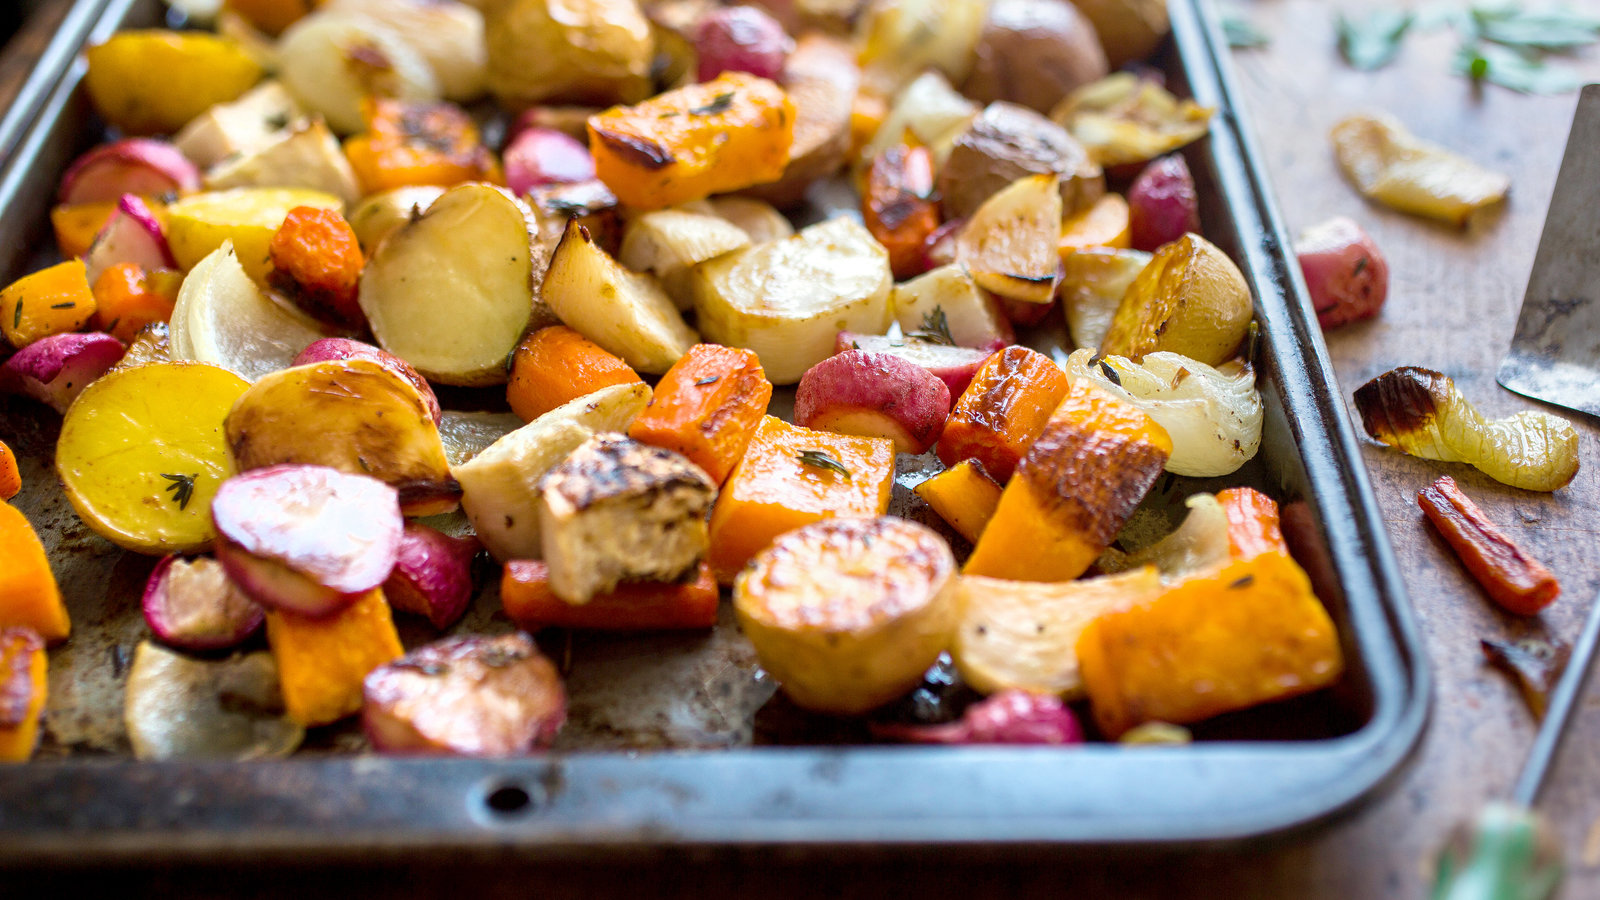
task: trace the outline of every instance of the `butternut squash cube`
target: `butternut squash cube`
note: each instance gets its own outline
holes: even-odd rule
[[[967,459],[919,484],[914,489],[915,493],[925,501],[953,528],[970,542],[976,544],[984,528],[992,517],[1002,495],[1002,488],[976,459]]]
[[[0,763],[24,762],[30,758],[37,743],[40,720],[47,696],[47,662],[44,641],[38,634],[27,628],[0,628]]]
[[[1041,353],[1015,344],[993,354],[981,364],[967,388],[956,401],[937,445],[937,455],[948,466],[969,458],[977,459],[997,482],[1004,485],[1067,392],[1068,379],[1059,366]]]
[[[0,291],[0,332],[18,350],[48,336],[80,330],[89,322],[96,310],[96,303],[88,281],[85,263],[81,260],[73,259],[25,276]]]
[[[643,209],[657,209],[777,180],[784,174],[793,137],[795,109],[786,92],[774,82],[744,73],[725,72],[714,80],[669,91],[636,106],[611,108],[588,119],[589,142],[598,176],[624,204]]]
[[[364,677],[375,668],[399,658],[404,652],[392,620],[390,608],[380,588],[366,593],[348,607],[330,617],[318,618],[281,610],[266,611],[267,640],[278,665],[280,683],[288,717],[307,727],[332,723],[362,709]]]
[[[30,523],[19,509],[0,502],[0,628],[24,627],[35,631],[47,641],[56,642],[66,639],[70,632],[70,622],[44,548]]]
[[[809,430],[769,416],[763,418],[745,453],[720,493],[711,517],[709,561],[720,583],[728,584],[753,557],[783,533],[820,520],[835,517],[871,517],[886,513],[894,475],[895,452],[892,441],[880,438],[859,437]]]

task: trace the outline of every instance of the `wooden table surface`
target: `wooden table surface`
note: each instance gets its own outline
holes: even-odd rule
[[[1132,898],[1412,898],[1424,896],[1431,856],[1451,826],[1509,788],[1530,744],[1535,723],[1509,682],[1482,662],[1478,638],[1574,637],[1600,582],[1595,544],[1600,525],[1600,461],[1593,422],[1581,421],[1583,469],[1571,485],[1548,496],[1504,487],[1466,467],[1418,461],[1368,442],[1363,451],[1426,641],[1435,687],[1432,721],[1417,756],[1384,794],[1331,824],[1263,846],[1221,853],[1051,863],[907,861],[884,864],[750,864],[716,857],[681,865],[515,868],[469,876],[457,870],[418,872],[391,865],[314,876],[284,871],[143,872],[140,880],[112,879],[124,892],[138,884],[164,896],[277,896],[291,879],[302,891],[416,896],[457,894],[468,880],[481,895],[697,897],[960,895],[968,897],[1093,896]],[[1480,91],[1448,71],[1454,41],[1447,32],[1411,36],[1394,65],[1371,74],[1350,70],[1337,56],[1331,6],[1317,0],[1233,0],[1271,39],[1270,47],[1235,52],[1240,83],[1291,232],[1341,213],[1362,222],[1389,258],[1391,296],[1380,319],[1338,330],[1326,338],[1344,394],[1395,365],[1421,365],[1445,371],[1484,412],[1498,416],[1538,406],[1498,387],[1493,374],[1509,344],[1577,96],[1530,97],[1489,86]],[[1339,117],[1362,110],[1388,110],[1419,133],[1512,176],[1511,202],[1460,230],[1433,225],[1367,204],[1338,177],[1325,134]],[[1525,621],[1497,613],[1422,521],[1413,494],[1445,471],[1562,579],[1563,598],[1539,616]],[[1543,802],[1564,843],[1569,871],[1564,898],[1600,898],[1600,685],[1594,686]],[[1600,55],[1590,50],[1573,60],[1591,80],[1600,80]],[[1346,2],[1336,6],[1356,11],[1389,4]]]

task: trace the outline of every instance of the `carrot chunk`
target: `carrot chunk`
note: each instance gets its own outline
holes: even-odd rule
[[[711,628],[716,622],[720,595],[717,584],[707,563],[700,563],[695,579],[681,583],[630,582],[581,604],[566,603],[550,588],[548,564],[538,561],[510,561],[502,576],[501,597],[507,614],[517,626],[531,633],[549,627],[589,630],[626,631],[670,630]]]
[[[298,306],[315,316],[349,327],[361,327],[366,321],[356,299],[364,261],[356,234],[338,211],[305,206],[291,208],[269,243],[269,255],[273,268],[268,277],[268,283],[291,298]]]
[[[1505,535],[1470,498],[1461,491],[1452,477],[1442,476],[1417,494],[1418,504],[1473,576],[1499,606],[1517,615],[1534,615],[1555,600],[1560,594],[1559,583],[1549,570]]]
[[[361,710],[364,677],[377,667],[401,657],[403,649],[381,589],[375,589],[359,597],[354,604],[329,617],[317,618],[281,610],[266,611],[267,639],[278,665],[280,683],[287,713],[294,720],[309,727],[331,723]]]
[[[7,504],[0,504],[0,627],[20,626],[32,629],[52,643],[66,639],[70,632],[70,622],[43,546],[30,523],[21,511]]]
[[[47,697],[47,662],[44,640],[28,628],[0,628],[0,763],[25,762],[32,754],[37,743],[41,716]]]
[[[514,352],[506,396],[513,412],[525,421],[530,421],[570,401],[610,386],[643,382],[638,374],[622,360],[567,326],[550,326],[534,332],[525,337]]]
[[[131,343],[145,325],[170,320],[184,276],[175,270],[160,269],[147,273],[136,263],[120,263],[109,267],[97,278],[92,288],[96,303],[96,309],[90,324],[92,328],[109,333],[125,344]]]
[[[993,354],[981,365],[964,393],[957,400],[937,445],[937,455],[948,467],[968,458],[977,459],[998,483],[1005,484],[1068,390],[1068,377],[1046,356],[1028,348],[1015,345]]]
[[[924,247],[930,234],[940,226],[939,204],[934,198],[934,161],[931,153],[925,146],[900,144],[887,150],[872,160],[867,174],[867,188],[863,201],[863,219],[872,236],[889,251],[891,269],[896,279],[906,279],[924,270]]]
[[[756,430],[766,412],[773,390],[754,351],[711,344],[697,344],[675,363],[662,378],[648,406],[632,424],[628,436],[643,443],[678,451],[706,471],[719,485],[726,480],[747,449]]]

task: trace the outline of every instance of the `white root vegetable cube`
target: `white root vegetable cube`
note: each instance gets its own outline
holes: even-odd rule
[[[204,183],[208,191],[239,187],[291,187],[313,189],[337,196],[348,205],[360,201],[362,193],[354,173],[337,140],[324,122],[319,119],[303,123],[278,135],[276,139],[255,151],[224,159],[205,173]]]
[[[715,215],[692,212],[681,209],[664,209],[643,214],[631,223],[624,236],[619,254],[620,263],[636,272],[651,272],[656,276],[679,310],[688,310],[692,304],[692,294],[689,289],[688,274],[690,267],[752,244],[750,236],[733,222]]]
[[[540,483],[539,515],[545,560],[549,566],[551,590],[569,603],[580,604],[629,580],[676,581],[693,572],[708,548],[707,514],[715,498],[716,485],[706,473],[679,453],[635,442],[619,434],[597,434],[547,473]]]
[[[769,379],[775,384],[795,384],[809,368],[832,354],[836,335],[843,330],[874,334],[885,332],[890,322],[889,296],[893,283],[887,252],[860,223],[840,217],[808,227],[792,237],[729,254],[696,266],[691,279],[699,327],[709,341],[755,350]]]
[[[955,344],[962,347],[997,349],[1013,341],[1013,331],[997,305],[976,283],[964,267],[958,264],[950,264],[932,270],[894,287],[891,304],[895,318],[905,333],[925,331],[931,323],[943,323]]]
[[[231,103],[218,104],[186,125],[174,138],[177,148],[198,167],[209,168],[230,156],[250,154],[280,139],[289,127],[305,117],[299,104],[279,82],[269,79]]]

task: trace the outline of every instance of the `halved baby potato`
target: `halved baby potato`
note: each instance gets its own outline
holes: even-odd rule
[[[305,17],[286,31],[278,44],[279,77],[292,94],[311,111],[322,114],[335,131],[346,135],[363,130],[362,101],[374,96],[413,100],[434,100],[440,97],[439,81],[423,56],[385,23],[361,13],[324,13]]]
[[[1228,360],[1242,344],[1253,316],[1251,292],[1240,270],[1222,250],[1199,235],[1191,233],[1160,248],[1126,290],[1100,346],[1101,353],[1138,359],[1154,351],[1172,351],[1215,367]]]
[[[532,272],[529,231],[524,208],[506,192],[487,184],[469,183],[449,189],[419,216],[391,232],[374,251],[360,279],[359,302],[380,345],[412,365],[430,380],[461,386],[483,386],[506,381],[505,359],[516,346],[528,324],[533,307]]]
[[[1005,298],[1036,304],[1047,304],[1053,299],[1060,262],[1058,249],[1063,211],[1058,174],[1022,176],[982,203],[955,240],[957,260],[968,268],[974,281],[981,287]]]
[[[422,216],[438,198],[445,193],[446,188],[432,185],[416,185],[397,188],[370,195],[352,209],[347,219],[363,251],[370,257],[384,238],[390,233]]]
[[[271,267],[269,249],[271,239],[292,208],[304,206],[341,211],[343,204],[339,197],[306,188],[239,188],[201,193],[179,199],[166,207],[165,220],[170,249],[180,268],[187,271],[231,240],[241,264],[253,280],[263,281]]]

